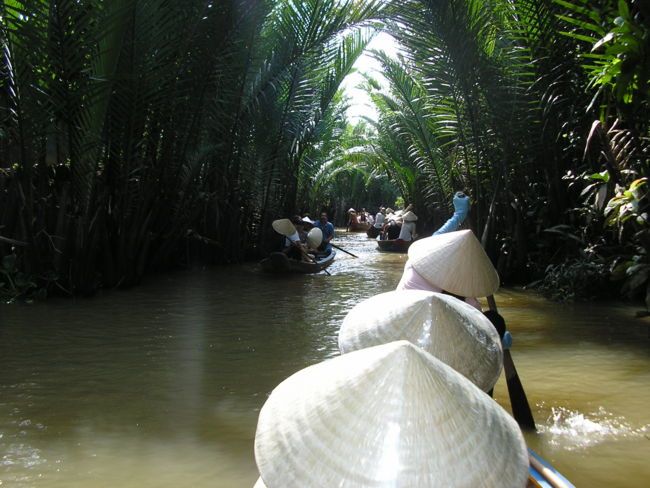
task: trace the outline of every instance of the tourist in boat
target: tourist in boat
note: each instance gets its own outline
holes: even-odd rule
[[[322,212],[319,220],[315,222],[314,226],[322,230],[323,235],[323,239],[321,244],[317,250],[325,255],[329,255],[332,251],[332,246],[330,242],[334,236],[334,228],[333,224],[328,221],[328,216],[326,212]]]
[[[255,437],[255,459],[261,475],[254,488],[351,486],[358,487],[488,487],[525,488],[529,464],[526,444],[521,430],[507,412],[461,374],[409,341],[401,340],[349,352],[304,369],[286,379],[272,391],[260,411]]]
[[[402,225],[401,215],[398,215],[391,211],[387,218],[387,222],[384,226],[382,230],[382,234],[384,239],[391,240],[395,240],[399,237]]]
[[[365,208],[362,208],[362,209],[358,217],[358,219],[360,223],[364,223],[367,222],[368,218],[368,214]]]
[[[416,289],[437,292],[444,292],[444,289],[428,280],[415,270],[411,258],[406,263],[402,277],[396,288],[398,290]],[[454,196],[453,200],[455,211],[454,215],[439,229],[434,234],[435,237],[455,230],[460,226],[466,217],[469,211],[469,198],[462,192],[457,192]],[[464,300],[479,310],[482,310],[481,305],[475,297],[465,295],[456,297]],[[481,255],[481,262],[489,258]],[[453,268],[453,263],[448,261],[447,265]]]
[[[371,225],[367,232],[368,237],[375,238],[379,236],[382,230],[385,220],[384,214],[386,208],[380,207],[377,212],[373,220],[372,214],[369,217],[369,222]]]
[[[380,207],[374,218],[374,227],[379,230],[382,229],[385,222],[385,217],[384,212],[386,212],[386,210],[384,207]]]
[[[411,211],[407,211],[402,217],[403,222],[399,233],[398,240],[408,242],[413,240],[416,236],[416,226],[417,216]]]
[[[291,235],[285,237],[282,252],[286,254],[289,258],[301,261],[309,261],[307,254],[308,249],[306,244],[307,240],[307,234],[305,230],[305,222],[297,215],[291,218],[290,220],[296,231]]]

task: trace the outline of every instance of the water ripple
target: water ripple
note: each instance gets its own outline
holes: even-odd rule
[[[582,449],[609,441],[642,437],[650,431],[650,424],[639,427],[632,426],[624,417],[615,415],[600,407],[595,412],[585,413],[562,407],[552,407],[550,415],[546,422],[538,427],[539,432],[551,437],[550,444],[560,446],[565,449],[572,450]]]

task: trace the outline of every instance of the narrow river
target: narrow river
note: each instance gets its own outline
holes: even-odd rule
[[[337,331],[348,309],[363,299],[396,287],[406,255],[378,253],[364,234],[341,235],[337,242],[360,257],[356,260],[340,252],[328,275],[278,277],[261,273],[256,265],[215,268],[153,277],[140,288],[105,293],[90,300],[52,300],[41,304],[0,306],[0,486],[5,487],[233,488],[253,486],[257,474],[252,450],[258,412],[271,389],[291,373],[337,354]],[[624,306],[593,304],[559,305],[521,291],[503,290],[495,297],[514,337],[513,357],[541,430],[527,436],[528,443],[578,486],[645,487],[650,476],[650,320],[632,318],[634,310]],[[496,399],[508,409],[507,391],[502,378],[496,388]]]

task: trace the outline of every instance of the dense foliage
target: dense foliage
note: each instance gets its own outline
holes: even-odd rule
[[[377,2],[350,0],[226,0],[222,1],[116,0],[108,2],[93,0],[6,0],[1,3],[2,35],[0,120],[0,256],[6,256],[0,280],[7,295],[18,295],[36,286],[89,294],[98,287],[136,284],[147,271],[165,268],[193,257],[220,262],[238,261],[260,249],[273,218],[294,211],[304,156],[329,132],[342,112],[336,101],[337,88],[367,44],[371,26],[381,10]]]
[[[495,1],[471,0],[394,2],[385,25],[403,47],[403,57],[397,60],[376,52],[389,86],[387,90],[371,79],[367,87],[380,113],[375,140],[368,142],[395,174],[403,174],[403,198],[415,204],[422,221],[438,225],[437,209],[448,208],[454,190],[463,189],[473,197],[472,225],[505,279],[529,282],[537,275],[541,287],[555,297],[594,296],[611,291],[610,279],[625,280],[623,291],[633,295],[650,295],[650,236],[647,180],[650,169],[650,5],[644,1],[538,0]]]
[[[650,6],[645,0],[188,0],[180,3],[167,0],[5,0],[0,4],[2,53],[0,59],[0,286],[4,295],[15,296],[39,289],[89,294],[101,286],[125,286],[139,282],[145,273],[200,259],[209,262],[234,262],[259,255],[270,241],[270,222],[278,216],[327,208],[341,216],[345,207],[387,202],[398,196],[414,204],[424,231],[436,226],[449,214],[452,191],[463,189],[473,197],[471,223],[506,281],[548,276],[541,286],[556,294],[593,293],[616,278],[628,294],[650,294],[648,179],[650,168]],[[396,60],[377,51],[389,89],[368,76],[366,85],[380,117],[352,127],[345,119],[346,101],[338,88],[376,29],[386,29],[400,42],[403,56]]]

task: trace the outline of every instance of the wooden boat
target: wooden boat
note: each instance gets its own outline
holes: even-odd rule
[[[380,229],[373,226],[370,226],[366,232],[367,236],[374,239],[379,235],[380,231]]]
[[[406,253],[409,247],[413,241],[404,241],[396,239],[397,240],[378,240],[377,242],[379,251],[386,252]]]
[[[528,483],[526,488],[576,488],[573,484],[556,470],[545,460],[531,449],[529,449],[529,456],[530,462]]]
[[[351,232],[365,232],[370,228],[370,224],[367,222],[353,222],[348,225],[348,231]]]
[[[324,270],[332,264],[337,253],[333,250],[329,255],[318,258],[313,263],[291,259],[285,254],[281,252],[275,252],[270,254],[268,258],[263,259],[260,263],[263,270],[267,272],[280,273],[297,273],[308,274],[317,273]]]

